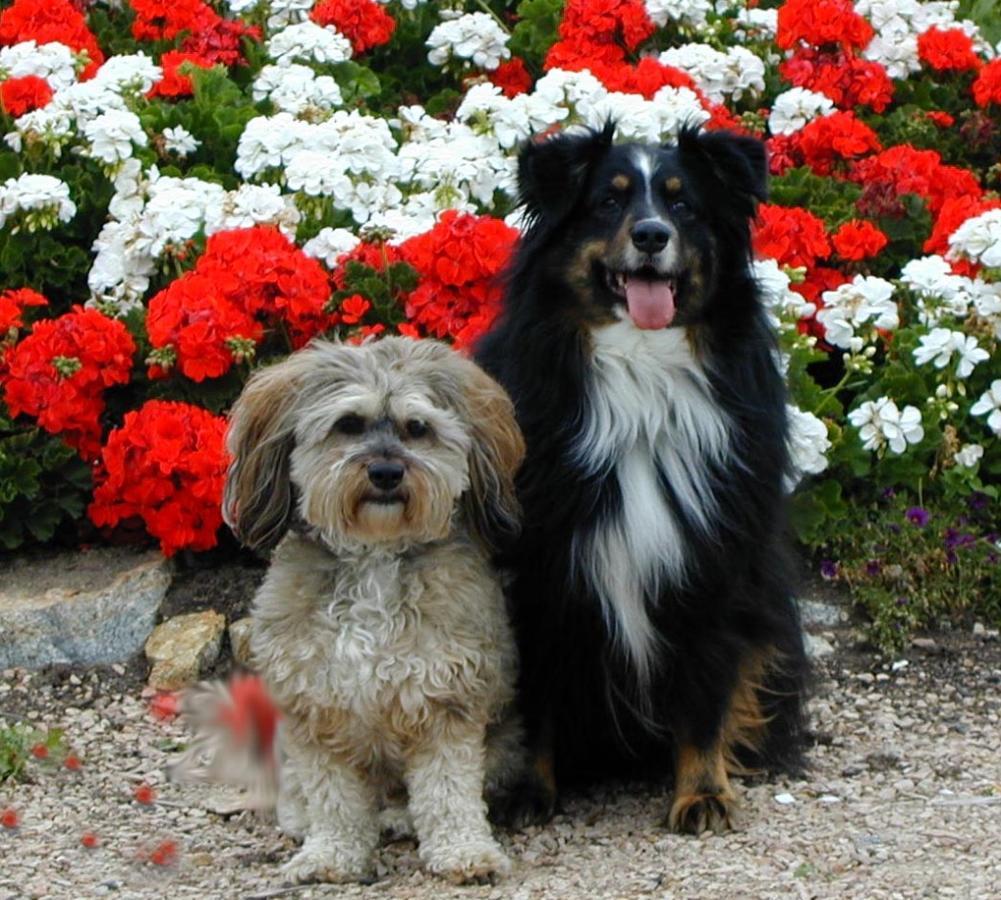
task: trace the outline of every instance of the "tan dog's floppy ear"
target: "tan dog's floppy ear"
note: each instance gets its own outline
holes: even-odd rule
[[[462,501],[467,520],[478,539],[489,549],[496,549],[505,538],[515,535],[520,527],[520,506],[517,500],[514,479],[525,455],[525,444],[516,420],[512,402],[502,387],[473,362],[454,351],[449,351],[444,361],[451,370],[461,391],[465,417],[470,426],[474,440],[470,455],[470,489]]]
[[[303,370],[302,357],[310,355],[308,351],[301,351],[278,364],[259,370],[252,375],[232,409],[227,436],[227,445],[232,458],[227,474],[223,500],[223,517],[240,541],[253,549],[266,550],[274,546],[287,530],[294,502],[289,472],[289,457],[292,447],[292,418],[290,414],[298,398],[297,374]]]

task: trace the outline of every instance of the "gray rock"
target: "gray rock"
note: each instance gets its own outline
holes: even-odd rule
[[[828,656],[835,653],[835,649],[831,643],[822,637],[816,635],[804,634],[804,642],[807,656],[814,659]]]
[[[228,634],[234,660],[245,668],[251,668],[250,638],[252,618],[248,616],[231,623],[228,628]]]
[[[837,626],[848,620],[848,614],[839,606],[822,601],[809,599],[799,599],[797,602],[800,610],[801,620],[804,628],[829,628]]]
[[[18,558],[0,570],[0,668],[14,667],[38,668],[51,664],[84,664],[109,663],[126,659],[141,650],[154,625],[156,614],[171,582],[171,564],[158,551],[139,553],[115,547]]]
[[[226,625],[224,616],[213,609],[174,617],[158,625],[146,642],[146,655],[153,665],[148,681],[149,685],[158,690],[176,690],[195,682],[201,674],[214,664],[219,654],[222,636]]]

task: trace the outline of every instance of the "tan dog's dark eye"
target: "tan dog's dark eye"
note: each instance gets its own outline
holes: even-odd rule
[[[340,434],[357,436],[363,433],[365,429],[365,422],[363,418],[355,414],[348,414],[338,419],[334,426],[334,431]]]
[[[406,422],[405,429],[407,436],[414,439],[418,439],[427,436],[430,430],[428,425],[423,421],[415,419],[411,419]]]

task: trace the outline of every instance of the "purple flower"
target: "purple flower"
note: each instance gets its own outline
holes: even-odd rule
[[[881,495],[882,499],[886,500],[893,499],[896,495],[895,490],[891,487],[887,487],[882,491]]]
[[[896,605],[901,607],[908,605],[909,599],[905,596],[899,596],[896,601]]]
[[[976,542],[976,538],[973,534],[958,531],[952,528],[947,528],[944,534],[944,545],[947,550],[952,550],[971,545]]]
[[[981,492],[972,492],[967,501],[970,509],[976,511],[986,508],[990,502],[990,498],[985,494]]]
[[[874,577],[880,574],[881,570],[881,562],[878,560],[871,560],[867,562],[865,569],[867,576]]]
[[[922,507],[909,507],[905,513],[905,517],[912,523],[920,527],[924,527],[930,519],[930,515],[927,510]]]
[[[837,577],[838,571],[837,563],[831,560],[826,559],[821,561],[820,566],[820,575],[825,579],[829,580]]]

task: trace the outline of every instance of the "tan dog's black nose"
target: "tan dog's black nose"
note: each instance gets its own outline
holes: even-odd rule
[[[367,471],[369,479],[373,486],[380,490],[389,491],[398,487],[403,478],[405,470],[401,463],[389,461],[379,461],[369,464]]]

